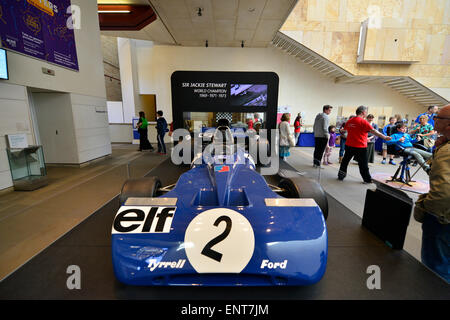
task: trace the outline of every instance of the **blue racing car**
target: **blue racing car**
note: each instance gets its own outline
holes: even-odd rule
[[[300,176],[281,179],[277,186],[270,185],[257,171],[252,158],[247,154],[234,153],[230,155],[215,155],[211,159],[192,165],[191,169],[180,176],[176,184],[163,187],[156,176],[126,181],[120,196],[121,206],[115,216],[112,228],[112,256],[115,275],[123,283],[133,285],[172,285],[235,286],[308,285],[318,282],[323,276],[326,269],[328,248],[327,241],[327,230],[325,221],[328,211],[326,196],[320,186],[316,182]]]

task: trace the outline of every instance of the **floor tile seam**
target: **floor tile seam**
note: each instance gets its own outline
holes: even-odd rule
[[[43,248],[39,249],[37,249],[37,252],[18,266],[12,271],[1,279],[0,278],[0,282],[4,280],[10,276],[12,274],[37,256],[56,242],[61,239],[66,235],[72,230],[77,227],[93,214],[102,208],[107,205],[114,199],[119,195],[117,194],[101,206],[93,211],[88,216],[78,223],[70,228],[70,229],[66,231],[61,234],[55,239],[49,243]]]
[[[347,206],[336,199],[336,197],[335,197],[325,190],[325,193],[329,196],[333,198],[334,200],[347,209],[359,218],[362,219],[362,217],[360,216]],[[309,154],[303,151],[298,150],[298,152],[309,157],[310,158],[312,158],[313,157]],[[417,258],[412,255],[412,254],[405,250],[401,250],[404,252],[405,252],[414,259],[417,260],[418,260]],[[406,236],[413,236],[408,233],[407,234]],[[417,238],[417,239],[421,240],[418,238]],[[354,177],[353,175],[352,177]]]
[[[68,230],[64,232],[58,237],[46,245],[44,248],[38,249],[38,251],[33,255],[11,271],[11,272],[1,278],[0,279],[0,283],[11,275],[23,266],[36,257],[45,250],[55,243],[61,239],[71,231],[80,225],[87,219],[102,208],[106,206],[118,196],[121,194],[117,193],[116,195],[111,198],[102,205],[90,213],[83,219],[77,223]],[[155,168],[155,166],[154,166],[150,169],[143,175],[141,176],[146,176],[149,172]],[[142,154],[135,158],[138,158],[144,154]],[[157,163],[156,166],[158,165]]]
[[[329,186],[325,186],[327,185],[323,186],[325,193],[331,197],[337,202],[345,208],[351,212],[356,216],[361,219],[362,217],[352,209],[348,206],[341,202],[337,200],[335,196],[331,195]],[[306,155],[311,158],[313,157],[302,151],[298,151],[304,155]],[[347,175],[352,177],[355,178],[358,178],[354,176],[349,174]],[[324,169],[320,169],[318,170],[322,170]]]
[[[319,167],[319,170],[325,170],[323,169],[329,168],[333,168],[339,171],[340,165],[339,163],[334,163],[330,165],[326,165],[321,169]],[[408,190],[399,188],[399,190],[400,190],[407,193],[409,195],[416,195],[416,197],[418,193],[413,191]],[[300,153],[307,156],[312,159],[312,156],[306,152],[305,151],[297,150]],[[347,172],[347,176],[349,176],[353,178],[358,179],[358,173],[355,175],[348,172]],[[376,170],[380,168],[377,167],[371,167]],[[419,170],[418,170],[413,174],[415,175]],[[397,168],[397,166],[394,166],[394,168]],[[392,175],[394,174],[393,172]]]
[[[68,192],[73,189],[91,181],[103,175],[108,173],[113,170],[123,165],[126,165],[126,161],[125,163],[121,163],[114,166],[86,180],[81,181],[67,188],[61,190],[51,196],[47,198],[42,199],[37,202],[18,211],[11,213],[8,215],[4,217],[0,218],[0,222],[4,221],[4,220],[12,217],[25,211],[29,210],[46,201],[48,201],[64,193]],[[143,156],[143,154],[141,154],[134,157],[133,157],[131,161],[138,159],[138,158]]]

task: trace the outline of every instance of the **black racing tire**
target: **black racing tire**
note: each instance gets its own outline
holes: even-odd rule
[[[278,186],[286,191],[278,194],[286,198],[313,198],[320,208],[322,212],[325,219],[326,220],[328,216],[328,203],[326,195],[323,189],[320,184],[315,181],[308,178],[299,176],[300,177],[289,178],[285,178],[280,181]]]
[[[162,186],[159,178],[155,176],[146,177],[134,179],[130,179],[125,182],[122,188],[119,198],[120,204],[124,204],[127,199],[131,197],[155,197],[159,195],[158,190]]]

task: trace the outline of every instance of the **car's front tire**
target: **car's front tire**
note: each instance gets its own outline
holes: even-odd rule
[[[315,181],[308,178],[303,177],[299,176],[300,177],[286,178],[283,179],[279,182],[278,187],[285,190],[279,194],[286,198],[310,198],[314,199],[317,204],[320,208],[326,220],[328,216],[328,203],[326,195],[323,189],[320,184]]]
[[[120,204],[123,205],[128,198],[135,197],[154,197],[159,195],[158,191],[162,186],[159,178],[155,176],[146,177],[134,179],[130,179],[125,182],[122,188],[119,198]]]

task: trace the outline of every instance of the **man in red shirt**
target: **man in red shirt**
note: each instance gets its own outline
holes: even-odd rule
[[[364,106],[359,106],[356,111],[356,117],[348,120],[345,125],[344,129],[348,132],[347,137],[344,156],[342,160],[338,174],[338,179],[342,181],[346,177],[348,165],[353,156],[358,163],[360,173],[365,183],[371,183],[372,179],[370,174],[368,165],[367,146],[368,132],[387,141],[391,140],[391,137],[386,136],[375,130],[365,118],[367,116],[368,108]]]

